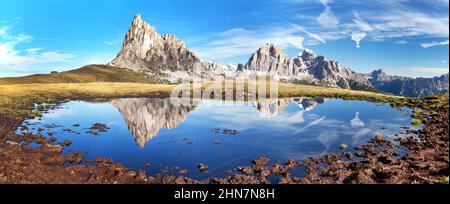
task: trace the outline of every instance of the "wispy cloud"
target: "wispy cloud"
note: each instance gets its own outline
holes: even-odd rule
[[[404,40],[400,38],[410,37],[419,39],[424,38],[436,38],[447,39],[447,41],[440,41],[437,43],[423,43],[427,47],[435,45],[448,45],[449,31],[448,4],[447,0],[421,1],[421,3],[429,6],[434,9],[425,9],[421,10],[414,6],[414,2],[406,0],[376,0],[364,1],[345,0],[339,1],[318,0],[317,2],[321,4],[325,7],[324,11],[316,17],[317,25],[314,30],[316,34],[326,41],[338,40],[350,37],[356,42],[358,48],[361,41],[366,38],[373,41],[384,41],[390,39],[397,41]],[[287,1],[292,4],[305,5],[306,1],[297,0]],[[339,5],[339,16],[334,13],[334,5]],[[300,15],[302,20],[310,20],[311,16]],[[354,16],[341,16],[352,12]]]
[[[74,57],[74,55],[67,53],[63,53],[56,51],[43,51],[43,48],[30,48],[22,50],[17,48],[21,45],[31,41],[33,39],[31,36],[24,34],[12,34],[9,32],[10,28],[2,27],[0,33],[0,71],[5,71],[24,72],[28,69],[30,65],[43,64],[58,62],[62,62]]]
[[[353,22],[358,29],[365,32],[370,32],[374,30],[374,29],[371,25],[361,18],[358,12],[354,11],[354,17]]]
[[[305,29],[302,27],[295,24],[290,24],[291,27],[298,30],[299,31],[305,33],[306,35],[314,40],[316,40],[322,43],[326,43],[326,42],[320,35],[309,32]]]
[[[320,2],[324,5],[325,9],[324,12],[317,17],[317,22],[321,25],[328,28],[334,28],[338,26],[339,24],[339,19],[338,17],[334,15],[333,11],[331,9],[328,4],[328,0],[320,0]]]
[[[410,72],[418,74],[422,74],[437,75],[441,75],[449,73],[449,68],[442,68],[424,67],[413,67],[411,68],[401,69],[406,72]]]
[[[250,30],[239,28],[229,30],[219,33],[212,34],[213,39],[208,43],[199,47],[192,48],[203,58],[208,59],[223,59],[243,55],[248,55],[267,43],[272,43],[282,48],[290,48],[303,49],[304,37],[298,34],[299,30],[290,26],[289,27],[277,28],[266,28],[254,30]]]
[[[0,37],[4,37],[2,36],[6,35],[7,31],[8,28],[6,27],[0,27]]]
[[[449,40],[444,40],[446,41],[437,42],[435,41],[427,43],[423,43],[420,45],[424,48],[428,48],[432,47],[437,46],[449,45]]]
[[[109,45],[117,45],[121,43],[122,43],[123,39],[123,36],[121,35],[116,35],[116,36],[113,40],[109,41],[105,41],[103,42]]]

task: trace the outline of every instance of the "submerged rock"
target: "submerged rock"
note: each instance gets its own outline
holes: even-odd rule
[[[200,163],[202,164],[200,164],[197,166],[200,171],[203,172],[207,171],[208,169],[208,167],[204,164]]]
[[[105,132],[110,128],[108,127],[107,126],[107,125],[99,123],[95,123],[91,128],[88,129],[92,130],[96,130],[100,132]]]

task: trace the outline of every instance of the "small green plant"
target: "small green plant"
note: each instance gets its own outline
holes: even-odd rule
[[[45,106],[42,104],[40,104],[36,107],[40,110],[45,109]]]
[[[33,110],[32,113],[33,116],[36,117],[42,117],[43,116],[42,112],[41,112],[38,110]]]
[[[446,176],[444,177],[443,178],[442,184],[449,184],[449,176]]]
[[[63,149],[63,147],[59,145],[46,144],[48,145],[46,145],[47,147],[48,148],[55,152],[61,152]]]
[[[422,183],[416,180],[413,180],[411,184],[416,185],[422,184]]]
[[[64,99],[64,102],[67,103],[71,101],[70,99]]]
[[[414,114],[418,115],[419,114],[423,113],[423,110],[419,109],[416,109],[414,112]]]
[[[341,149],[339,150],[346,151],[348,149],[348,145],[346,144],[341,144],[339,148]]]
[[[415,126],[419,126],[422,125],[422,121],[417,119],[413,119],[411,122],[411,124]]]

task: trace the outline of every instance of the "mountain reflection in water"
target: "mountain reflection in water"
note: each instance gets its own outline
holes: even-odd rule
[[[196,110],[196,105],[192,106],[176,105],[172,104],[170,99],[150,98],[127,98],[123,99],[114,99],[110,101],[110,104],[117,108],[124,117],[126,123],[138,146],[142,148],[159,133],[161,129],[171,129],[177,127],[187,119],[190,112]],[[256,102],[250,102],[260,112],[260,116],[266,118],[271,118],[282,112],[284,112],[287,106],[294,103],[301,109],[305,111],[311,111],[318,104],[322,104],[327,100],[323,98],[320,97],[316,98],[297,98],[279,99],[270,101]]]
[[[172,105],[170,99],[148,98],[133,98],[129,99],[115,99],[109,102],[117,108],[124,117],[130,131],[133,135],[137,143],[140,147],[144,147],[147,142],[157,135],[162,128],[168,129],[175,128],[185,120],[187,119],[188,113],[195,109],[195,106]]]

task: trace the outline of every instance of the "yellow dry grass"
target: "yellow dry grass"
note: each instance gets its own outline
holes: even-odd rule
[[[69,99],[104,98],[125,97],[149,97],[157,95],[161,95],[168,96],[177,85],[161,84],[127,83],[99,82],[92,83],[65,83],[43,84],[22,84],[0,85],[0,112],[13,112],[29,110],[29,108],[33,103],[54,102]],[[279,83],[278,85],[279,97],[296,97],[301,96],[314,97],[319,96],[337,98],[391,102],[400,98],[372,92],[346,90],[342,89],[314,86]],[[236,84],[244,84],[244,87],[252,86],[257,86],[256,82],[240,81],[227,81],[223,83],[232,83],[236,88]],[[212,83],[201,84],[202,91]],[[184,85],[185,88],[191,85]],[[249,91],[246,87],[245,91]]]
[[[0,96],[17,97],[35,95],[59,95],[61,98],[82,95],[86,97],[111,97],[125,95],[136,95],[136,96],[148,94],[161,93],[169,93],[174,87],[174,85],[156,84],[127,83],[97,82],[92,83],[66,83],[44,84],[28,84],[0,85]]]

